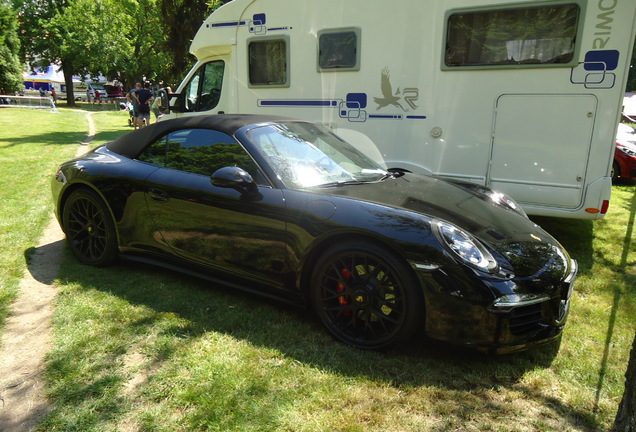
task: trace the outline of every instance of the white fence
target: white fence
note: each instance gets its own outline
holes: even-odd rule
[[[25,108],[46,109],[50,109],[52,112],[59,113],[52,98],[51,97],[29,96],[22,96],[0,95],[0,107],[20,107]]]
[[[126,98],[90,98],[82,97],[75,100],[81,102],[90,103],[93,105],[101,105],[102,109],[106,109],[121,110],[126,109]]]

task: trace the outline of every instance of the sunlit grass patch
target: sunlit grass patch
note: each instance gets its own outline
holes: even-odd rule
[[[69,140],[76,141],[85,134],[86,124],[83,119],[76,119],[73,115],[51,113],[47,111],[24,109],[2,109],[0,119],[0,215],[0,262],[0,329],[8,313],[8,306],[16,297],[19,281],[26,268],[26,251],[36,245],[44,226],[50,220],[52,207],[49,180],[58,162],[74,156],[76,148]]]

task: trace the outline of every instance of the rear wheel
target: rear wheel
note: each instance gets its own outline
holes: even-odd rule
[[[619,178],[621,174],[620,166],[616,160],[613,161],[613,162],[611,174],[612,181],[616,181]]]
[[[102,199],[93,191],[86,189],[80,189],[71,193],[64,206],[62,217],[62,224],[72,252],[77,259],[85,264],[96,266],[106,266],[113,263],[116,259],[118,254],[118,247],[115,226],[109,211]]]
[[[327,250],[318,261],[314,270],[311,285],[312,304],[316,312],[326,327],[338,340],[355,347],[365,349],[381,349],[405,340],[411,336],[417,328],[424,313],[424,303],[416,280],[409,266],[401,259],[394,254],[377,245],[366,243],[345,243],[334,246]]]

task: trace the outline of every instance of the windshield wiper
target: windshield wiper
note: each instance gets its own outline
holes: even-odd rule
[[[314,186],[317,187],[322,188],[339,187],[351,185],[358,185],[366,183],[366,182],[358,180],[348,180],[344,181],[339,181],[326,183]]]

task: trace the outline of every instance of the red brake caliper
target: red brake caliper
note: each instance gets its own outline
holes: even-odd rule
[[[338,299],[340,305],[343,306],[350,304],[349,296],[339,296]],[[348,269],[344,268],[340,271],[342,277],[347,281],[351,279],[351,274]],[[342,282],[337,282],[337,292],[341,293],[345,292],[345,284]],[[347,309],[342,312],[346,316],[351,316],[351,309]]]

